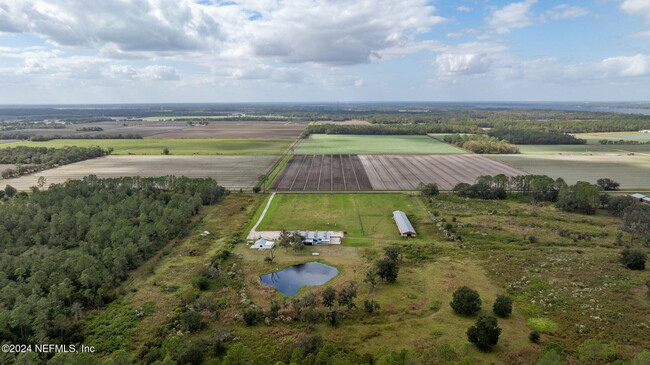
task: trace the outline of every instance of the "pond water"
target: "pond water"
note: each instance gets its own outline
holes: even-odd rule
[[[265,284],[273,286],[281,293],[289,297],[298,294],[300,287],[308,285],[323,285],[338,274],[338,270],[334,267],[318,262],[309,262],[288,267],[280,271],[260,276],[261,280]]]

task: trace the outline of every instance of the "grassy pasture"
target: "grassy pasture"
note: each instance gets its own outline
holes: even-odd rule
[[[315,134],[306,139],[302,140],[295,152],[297,154],[462,154],[467,152],[456,147],[427,136],[413,135],[335,135]]]
[[[0,148],[20,146],[59,148],[65,146],[77,146],[82,147],[97,146],[114,149],[113,154],[124,155],[161,155],[164,148],[168,148],[173,155],[277,155],[285,153],[292,141],[291,139],[263,139],[259,138],[251,139],[162,139],[62,139],[40,142],[25,141],[5,144],[0,144]]]
[[[613,133],[583,133],[573,134],[578,138],[585,139],[591,144],[598,144],[598,141],[603,139],[612,140],[631,140],[643,142],[650,141],[650,133],[630,132],[615,132]]]
[[[425,210],[418,203],[417,198],[404,194],[277,194],[257,230],[325,230],[344,231],[350,239],[363,238],[388,239],[399,239],[396,225],[392,218],[392,211],[397,210],[402,210],[408,215],[419,235],[426,237],[431,235],[433,228]]]
[[[598,178],[609,177],[620,183],[622,189],[639,189],[650,188],[650,156],[635,155],[635,156],[620,155],[608,156],[604,155],[596,156],[552,155],[493,155],[492,158],[524,170],[532,174],[544,174],[555,178],[561,177],[571,184],[577,181],[584,181],[595,183]]]
[[[193,285],[200,271],[216,252],[230,248],[234,237],[241,236],[266,203],[263,195],[233,194],[217,206],[207,208],[203,218],[187,238],[168,247],[166,254],[152,260],[133,272],[131,280],[124,284],[123,296],[105,309],[90,314],[84,332],[97,342],[101,333],[107,338],[118,337],[131,353],[166,334],[175,315],[188,299],[197,296],[219,304],[219,316],[203,314],[204,328],[197,332],[181,336],[188,341],[211,338],[222,326],[256,354],[268,354],[273,362],[283,357],[287,348],[301,336],[319,334],[330,344],[359,353],[381,353],[382,349],[397,350],[407,348],[435,363],[457,363],[463,358],[471,358],[474,364],[511,363],[514,357],[535,363],[543,346],[554,342],[583,363],[600,363],[592,351],[581,349],[586,340],[597,339],[614,344],[619,358],[629,360],[647,345],[647,330],[650,314],[644,289],[647,273],[623,269],[616,257],[621,248],[612,244],[621,221],[600,211],[595,217],[559,212],[551,205],[531,205],[525,202],[472,200],[442,195],[429,204],[420,198],[401,194],[277,194],[264,229],[273,229],[270,223],[310,224],[327,229],[334,223],[360,238],[342,246],[311,246],[300,252],[279,249],[274,264],[264,263],[267,252],[249,249],[245,244],[237,243],[225,269],[232,271],[222,281],[213,280],[208,289],[200,292]],[[355,280],[359,285],[357,304],[362,307],[363,300],[374,299],[382,305],[378,314],[367,314],[360,308],[351,313],[341,308],[341,322],[336,328],[324,323],[311,326],[298,322],[274,321],[249,327],[244,325],[240,313],[244,297],[266,311],[272,298],[281,298],[269,287],[260,283],[258,276],[285,266],[314,260],[311,252],[320,252],[319,260],[339,268],[339,275],[326,284],[340,289]],[[477,318],[457,316],[449,307],[453,290],[465,284],[478,291],[483,302],[480,314],[490,314],[496,295],[506,293],[515,299],[513,315],[498,322],[503,331],[494,352],[484,354],[467,342],[465,331]],[[376,231],[367,234],[358,220],[364,215],[390,209],[398,208],[419,219],[414,226],[425,239],[384,238],[393,223],[381,218]],[[397,282],[393,284],[382,283],[373,291],[362,281],[366,270],[374,260],[383,256],[383,247],[401,244],[404,255]],[[461,243],[446,241],[427,217],[424,206],[452,225],[454,230],[465,239]],[[529,344],[527,337],[533,327],[542,332],[542,345]],[[133,308],[148,307],[143,318],[132,320]],[[105,328],[102,318],[114,314],[116,326]],[[305,287],[302,291],[320,293],[322,287]],[[198,236],[204,229],[212,233],[207,237]],[[531,243],[529,236],[536,236],[537,242]]]
[[[554,154],[577,155],[602,154],[615,154],[618,152],[602,145],[593,145],[590,144],[586,145],[517,145],[522,155],[523,154],[528,154],[532,155],[543,154]]]

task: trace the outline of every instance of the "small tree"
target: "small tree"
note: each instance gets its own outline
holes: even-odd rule
[[[269,255],[265,257],[264,261],[268,263],[273,263],[274,259],[276,258],[277,252],[277,247],[275,246],[268,250]]]
[[[497,316],[502,317],[508,317],[512,312],[512,300],[509,296],[503,295],[499,295],[496,299],[493,306],[493,311]]]
[[[17,192],[17,190],[13,187],[10,185],[6,185],[5,189],[4,190],[6,196],[10,198],[12,198]]]
[[[249,307],[243,311],[243,319],[247,326],[252,326],[256,324],[260,318],[260,313],[258,312],[260,311],[255,308]]]
[[[529,341],[536,344],[539,343],[540,339],[540,335],[538,331],[537,331],[534,330],[529,333]]]
[[[468,340],[473,343],[482,351],[490,351],[498,342],[499,337],[502,330],[498,326],[498,322],[496,318],[491,316],[479,316],[474,326],[470,327],[467,331]]]
[[[40,176],[37,181],[37,184],[40,189],[42,189],[45,185],[47,181],[47,180],[44,176]]]
[[[170,151],[169,149],[165,147],[166,148],[163,148],[162,154],[165,155],[170,155]]]
[[[262,189],[258,186],[254,186],[252,189],[253,192],[255,193],[259,193],[261,190]]]
[[[428,197],[432,197],[438,195],[439,193],[439,189],[436,183],[432,183],[426,184],[420,182],[417,187],[420,192],[422,196]]]
[[[469,316],[474,314],[478,312],[481,308],[482,303],[478,292],[467,287],[463,286],[455,291],[453,294],[453,299],[450,305],[455,312],[462,315]]]
[[[354,301],[357,295],[357,287],[354,282],[350,282],[348,287],[344,288],[339,291],[339,296],[338,301],[340,306],[346,306],[350,312],[356,305]]]
[[[608,178],[602,178],[597,180],[597,185],[601,186],[604,190],[609,191],[618,190],[620,184]]]
[[[322,304],[326,307],[330,308],[334,306],[336,298],[336,294],[337,294],[335,289],[329,286],[323,290],[322,295]]]
[[[377,301],[370,299],[372,300],[364,300],[364,310],[368,313],[373,313],[379,310],[380,309],[380,305]]]
[[[301,235],[296,231],[290,234],[290,244],[294,251],[300,251],[304,249],[305,245],[304,241],[305,237]]]
[[[644,270],[647,257],[645,252],[641,251],[643,250],[626,248],[621,251],[620,260],[628,269],[635,270]]]
[[[377,261],[376,266],[378,276],[384,281],[391,283],[394,283],[398,277],[399,269],[397,262],[387,258]]]
[[[331,308],[325,313],[325,318],[328,323],[333,326],[336,326],[338,322],[338,314],[336,310],[337,309]]]
[[[378,280],[378,271],[376,266],[372,266],[366,271],[365,276],[363,281],[367,283],[368,283],[369,287],[370,287],[370,291],[374,293],[374,291],[378,283],[377,278]]]

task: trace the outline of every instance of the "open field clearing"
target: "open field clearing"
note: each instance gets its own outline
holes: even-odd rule
[[[0,140],[0,144],[4,144],[9,143],[19,142],[19,140]]]
[[[333,135],[315,134],[301,141],[296,151],[297,154],[457,154],[466,153],[466,151],[427,136],[413,135]]]
[[[529,154],[533,155],[542,154],[558,154],[575,155],[606,154],[614,154],[621,153],[603,145],[594,145],[589,144],[585,145],[517,145],[522,155],[523,154]]]
[[[317,123],[323,124],[342,125],[368,125],[372,123],[370,123],[364,120],[351,120],[339,121],[335,121],[329,120],[331,121],[318,121]]]
[[[266,214],[257,229],[258,231],[293,230],[329,230],[347,232],[343,242],[348,244],[348,238],[367,238],[400,239],[397,227],[392,217],[392,211],[401,210],[405,212],[419,235],[417,239],[431,235],[435,230],[426,211],[418,203],[417,198],[406,194],[285,194],[277,193],[272,201]]]
[[[585,139],[591,144],[598,144],[598,141],[603,139],[619,141],[617,140],[630,140],[642,142],[650,141],[650,133],[632,132],[615,132],[613,133],[582,133],[574,134],[576,138]]]
[[[278,178],[272,186],[272,189],[283,190],[359,190],[371,190],[372,186],[358,156],[356,155],[294,155],[289,161]]]
[[[469,183],[474,183],[477,177],[484,175],[491,175],[504,174],[508,176],[513,176],[525,174],[525,172],[504,164],[479,155],[360,155],[360,159],[374,190],[415,190],[419,183],[436,183],[442,190],[450,190],[457,184],[462,182]]]
[[[150,136],[150,138],[295,138],[299,137],[308,124],[304,124],[283,122],[232,122],[230,123],[213,123],[203,126],[199,126],[191,127],[180,130]]]
[[[83,161],[48,170],[41,171],[34,174],[6,180],[0,180],[0,188],[4,188],[8,184],[20,190],[27,190],[32,186],[36,186],[38,178],[42,176],[46,178],[46,186],[53,183],[62,183],[69,179],[79,179],[92,174],[102,178],[129,176],[136,176],[149,177],[171,175],[194,177],[212,177],[221,185],[230,189],[250,189],[256,184],[258,176],[267,172],[277,158],[276,156],[145,156],[107,156],[99,158]]]
[[[1,172],[7,169],[11,169],[15,168],[15,165],[9,164],[0,164],[0,172]]]
[[[573,184],[577,181],[586,181],[594,184],[598,178],[611,178],[620,183],[622,189],[638,189],[650,187],[650,156],[637,155],[633,156],[581,156],[559,155],[494,155],[489,157],[524,170],[532,174],[548,175],[554,178],[561,177],[565,179],[567,183]]]
[[[108,121],[91,123],[69,124],[65,125],[65,128],[51,129],[24,129],[1,131],[0,134],[15,134],[60,136],[75,135],[108,136],[135,134],[143,136],[148,136],[185,128],[188,126],[185,122],[149,122],[145,123],[141,121],[127,121]],[[89,127],[98,127],[104,129],[101,131],[78,131],[76,130]]]
[[[98,146],[104,148],[113,148],[113,154],[124,155],[161,155],[164,148],[168,148],[171,155],[276,155],[283,154],[288,148],[292,141],[288,139],[98,139],[61,139],[42,142],[35,142],[25,141],[0,145],[0,148],[19,146],[40,147],[50,147],[59,148],[65,146],[76,146],[83,147]]]

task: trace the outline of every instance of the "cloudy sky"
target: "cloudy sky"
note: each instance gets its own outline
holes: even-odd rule
[[[650,101],[650,0],[437,0],[83,0],[0,0],[0,104],[169,102],[350,101]]]

